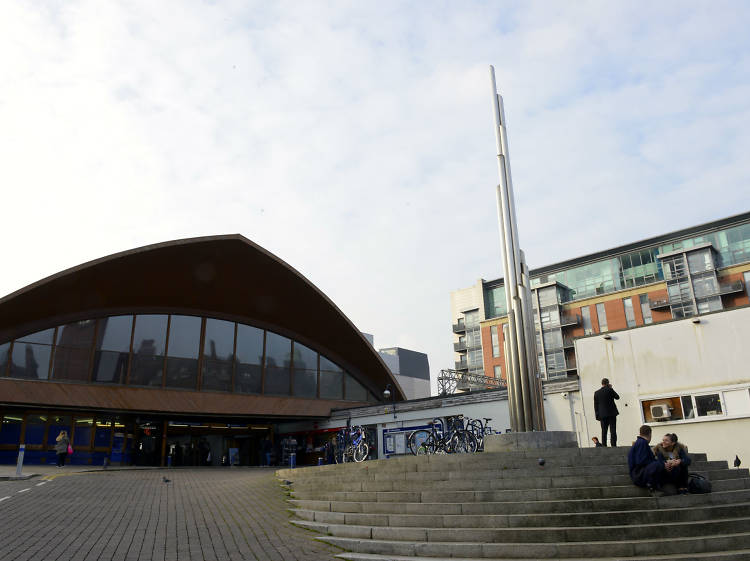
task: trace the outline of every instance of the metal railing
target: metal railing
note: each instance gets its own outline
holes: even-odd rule
[[[458,323],[452,325],[453,331],[455,333],[461,333],[466,331],[466,327],[464,323]]]
[[[466,351],[467,349],[467,345],[465,341],[460,342],[454,343],[454,351],[457,352]]]
[[[449,395],[454,393],[459,389],[502,389],[507,387],[505,380],[457,370],[442,369],[438,377],[438,391],[440,395]]]

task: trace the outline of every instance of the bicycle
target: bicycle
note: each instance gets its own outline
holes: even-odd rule
[[[361,426],[354,426],[348,431],[344,428],[339,430],[337,434],[337,447],[334,459],[336,463],[345,463],[348,461],[361,462],[368,458],[369,450],[369,446],[367,442],[367,438],[366,429]]]
[[[474,453],[477,449],[477,440],[471,432],[463,428],[462,416],[459,416],[459,423],[454,423],[453,427],[444,433],[440,419],[435,419],[430,423],[431,429],[421,429],[410,434],[410,447],[415,455],[461,453]],[[423,441],[418,444],[419,440]]]
[[[493,418],[483,418],[484,423],[479,419],[468,419],[466,425],[467,430],[473,433],[477,441],[479,451],[484,451],[484,440],[485,436],[495,434],[489,423]]]

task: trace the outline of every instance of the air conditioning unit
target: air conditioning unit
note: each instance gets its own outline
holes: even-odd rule
[[[665,420],[671,418],[671,413],[670,408],[668,403],[661,403],[657,404],[653,404],[650,406],[651,416],[654,420]]]

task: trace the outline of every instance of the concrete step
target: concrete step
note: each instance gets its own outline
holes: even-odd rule
[[[559,500],[618,498],[648,496],[646,489],[633,486],[629,479],[620,480],[620,484],[600,485],[585,487],[551,487],[551,480],[539,481],[537,487],[524,487],[515,489],[465,490],[364,491],[329,491],[318,489],[298,489],[296,485],[292,488],[291,493],[294,499],[322,500],[356,502],[421,502],[436,503],[481,502]],[[736,478],[712,480],[713,491],[726,491],[750,488],[750,478]]]
[[[457,465],[459,470],[468,469],[481,469],[484,465],[502,468],[522,467],[535,462],[542,456],[547,464],[560,466],[603,465],[626,464],[629,447],[618,448],[597,449],[591,448],[505,452],[420,456],[406,456],[384,460],[373,460],[360,463],[350,463],[277,470],[278,477],[288,480],[290,475],[302,473],[308,475],[328,473],[345,474],[351,472],[374,470],[382,473],[392,471],[425,471],[454,470]],[[695,453],[690,455],[693,461],[706,461],[706,453]]]
[[[714,552],[667,555],[627,557],[606,557],[568,558],[568,561],[747,561],[750,557],[750,549],[727,552]],[[345,552],[335,556],[349,561],[414,561],[415,557],[407,556]],[[418,557],[419,561],[476,561],[476,558]],[[527,561],[527,558],[513,558],[505,557],[502,561]],[[485,558],[481,561],[501,561],[498,558]]]
[[[628,510],[567,513],[511,514],[421,514],[351,513],[297,509],[291,511],[299,520],[329,524],[338,524],[397,527],[449,528],[505,528],[626,526],[632,524],[658,524],[726,519],[742,517],[750,518],[750,502],[691,508],[687,508],[683,505],[677,504],[672,508],[628,509]]]
[[[497,477],[477,479],[471,474],[465,474],[463,479],[439,480],[416,479],[412,480],[399,479],[393,480],[338,480],[312,481],[302,480],[294,483],[294,489],[300,491],[310,490],[323,491],[329,490],[344,491],[427,491],[431,490],[474,491],[493,489],[520,489],[559,488],[626,485],[631,483],[629,473],[608,474],[604,473],[600,474],[593,473],[577,475],[557,476],[543,469],[538,469],[533,471],[529,470],[525,476],[511,474],[507,476],[502,472],[498,472]],[[694,470],[705,475],[712,481],[748,477],[746,469]]]
[[[513,479],[542,473],[546,476],[557,477],[595,475],[629,475],[626,464],[619,464],[588,466],[558,466],[546,464],[542,468],[535,462],[522,468],[473,469],[469,472],[456,470],[450,471],[397,471],[381,472],[377,470],[365,470],[354,473],[339,475],[328,473],[309,476],[303,476],[303,470],[289,475],[289,480],[299,485],[317,485],[331,483],[344,483],[370,481],[444,481],[465,480]],[[720,471],[741,472],[747,474],[747,470],[729,469],[726,461],[693,462],[690,468],[693,472]]]
[[[298,520],[292,521],[296,525],[321,534],[337,537],[413,542],[476,543],[493,543],[504,544],[589,543],[616,540],[620,543],[638,540],[663,540],[667,534],[670,540],[724,534],[732,534],[750,531],[750,517],[736,517],[717,520],[704,520],[697,521],[623,525],[611,525],[596,527],[506,527],[502,528],[381,526],[327,523]]]
[[[643,496],[623,498],[523,501],[515,502],[491,502],[441,503],[357,502],[306,500],[294,499],[290,501],[297,509],[324,512],[359,513],[370,514],[407,514],[468,515],[576,513],[608,512],[627,510],[641,510],[661,508],[689,508],[750,502],[750,489],[715,492],[705,495],[670,496],[658,498],[649,496]]]
[[[412,557],[444,557],[470,559],[543,559],[557,558],[590,560],[600,558],[621,560],[626,558],[643,559],[649,556],[662,556],[667,559],[680,555],[693,555],[712,552],[723,553],[750,550],[750,533],[723,534],[714,536],[695,536],[678,539],[670,539],[663,536],[658,539],[646,540],[583,542],[556,542],[532,544],[520,543],[470,543],[400,541],[322,536],[317,539],[351,552]]]

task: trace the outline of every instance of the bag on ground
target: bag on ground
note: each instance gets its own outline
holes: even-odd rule
[[[689,492],[693,494],[697,494],[710,493],[712,488],[711,486],[711,482],[703,476],[698,474],[690,474],[689,477],[688,488]]]

